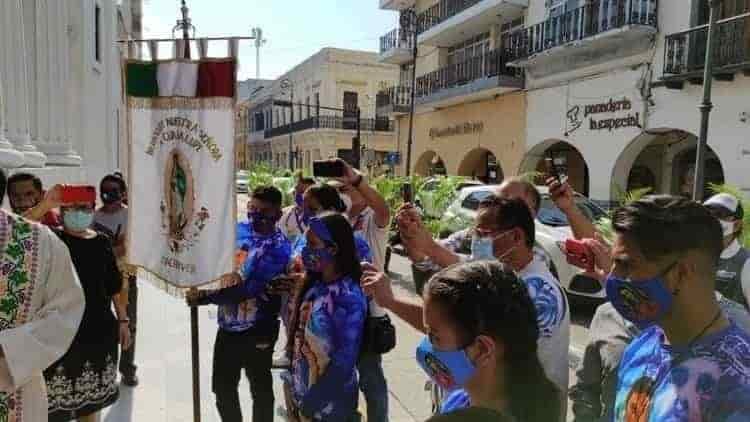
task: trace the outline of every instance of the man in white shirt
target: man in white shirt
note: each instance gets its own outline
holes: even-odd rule
[[[0,209],[0,265],[3,269],[0,273],[0,420],[20,422],[44,422],[48,420],[48,408],[42,371],[63,356],[68,349],[78,329],[84,310],[84,294],[69,255],[67,247],[47,228]],[[5,175],[0,169],[0,204],[4,198],[6,183]]]
[[[305,176],[298,174],[294,192],[294,196],[295,204],[285,207],[282,211],[282,216],[278,223],[278,227],[286,236],[292,245],[298,237],[304,233],[307,227],[303,213],[303,195],[306,190],[315,183],[314,179]]]
[[[344,175],[339,181],[330,183],[340,192],[343,202],[347,205],[349,218],[355,232],[362,234],[370,248],[374,266],[382,271],[384,264],[390,211],[384,198],[373,188],[369,186],[362,175],[340,159],[344,168]],[[378,354],[366,353],[360,357],[358,365],[360,376],[360,388],[364,394],[367,405],[367,420],[373,422],[388,422],[388,389],[382,366],[382,356]],[[377,317],[385,316],[385,311],[381,309],[375,301],[369,300],[369,317]]]
[[[723,233],[723,250],[720,256],[716,279],[716,289],[728,298],[742,305],[747,309],[750,302],[750,252],[740,244],[739,240],[743,229],[744,210],[740,201],[735,197],[726,193],[720,193],[710,198],[703,204],[708,208],[712,215],[719,220]]]

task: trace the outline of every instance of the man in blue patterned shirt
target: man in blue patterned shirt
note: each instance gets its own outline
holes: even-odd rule
[[[273,347],[278,336],[280,300],[279,296],[270,294],[267,288],[272,279],[284,273],[291,254],[291,247],[286,237],[276,226],[281,214],[282,193],[274,187],[258,187],[253,191],[248,208],[249,230],[244,244],[248,253],[238,273],[234,274],[230,286],[214,291],[202,291],[188,295],[188,303],[196,305],[219,304],[218,322],[219,326],[214,351],[212,385],[218,410],[223,422],[243,422],[238,393],[239,381],[243,368],[250,383],[253,402],[253,422],[273,422],[274,400],[271,371]]]

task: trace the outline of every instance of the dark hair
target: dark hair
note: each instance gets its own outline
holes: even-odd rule
[[[533,248],[535,243],[535,223],[527,204],[519,198],[515,199],[507,199],[498,197],[493,195],[487,198],[480,203],[479,210],[486,210],[492,214],[499,228],[503,230],[521,228],[525,234],[527,247]]]
[[[358,282],[362,276],[362,271],[355,244],[354,233],[352,226],[346,218],[339,214],[329,214],[320,218],[323,223],[330,232],[336,247],[337,252],[334,258],[336,263],[337,269],[341,274],[348,276]]]
[[[258,186],[252,191],[251,198],[257,199],[268,203],[277,208],[280,208],[282,203],[282,194],[276,187],[272,186]]]
[[[521,186],[525,194],[530,197],[533,203],[534,212],[537,213],[539,212],[541,205],[541,196],[537,188],[533,184],[526,180],[518,176],[514,176],[506,179],[503,183],[506,184],[517,184]]]
[[[6,176],[4,171],[0,168],[0,204],[1,206],[4,201],[4,197],[5,197],[7,181]]]
[[[660,261],[687,250],[703,251],[715,268],[723,248],[722,230],[717,219],[712,216],[707,208],[696,202],[682,197],[666,195],[651,195],[617,209],[613,212],[612,223],[615,232],[625,236],[636,244],[642,254],[652,260]]]
[[[121,173],[112,173],[114,174],[109,174],[103,177],[103,179],[101,180],[99,188],[100,192],[103,191],[103,187],[106,182],[111,182],[117,184],[122,194],[123,193],[127,193],[127,185]]]
[[[561,392],[547,376],[539,360],[537,352],[539,332],[535,307],[524,284],[509,266],[497,261],[478,261],[450,267],[434,275],[427,284],[426,291],[429,298],[438,302],[457,326],[459,334],[465,336],[459,341],[465,344],[480,335],[486,335],[502,343],[503,382],[507,389],[511,415],[518,421],[538,422],[559,421],[561,408]]]
[[[315,184],[315,180],[313,178],[304,176],[305,175],[301,172],[300,171],[297,175],[297,182],[304,185],[311,185]]]
[[[33,183],[34,188],[40,192],[44,191],[43,190],[43,185],[41,179],[37,176],[30,173],[21,172],[11,175],[7,180],[7,189],[10,190],[12,186],[16,183],[30,181]]]
[[[334,211],[340,213],[346,212],[346,206],[341,197],[337,189],[327,184],[316,184],[306,190],[316,199],[324,211]]]

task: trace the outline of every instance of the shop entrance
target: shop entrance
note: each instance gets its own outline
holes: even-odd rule
[[[414,174],[421,176],[429,176],[446,175],[447,173],[443,159],[435,152],[430,150],[425,152],[420,156],[415,165]]]
[[[547,171],[545,160],[547,158],[552,158],[555,168],[557,172],[567,177],[568,183],[572,186],[574,190],[586,196],[589,196],[589,173],[588,166],[579,150],[568,142],[552,139],[536,145],[525,155],[518,173],[535,173],[539,174],[535,181],[537,185],[543,184]]]
[[[488,184],[498,184],[505,178],[501,167],[497,160],[496,156],[489,150],[482,148],[476,148],[467,153],[461,162],[458,169],[458,175],[463,176],[470,177]]]
[[[640,135],[627,146],[618,159],[613,172],[613,188],[612,199],[617,200],[623,193],[646,188],[650,189],[651,193],[679,195],[692,198],[697,142],[697,137],[691,133],[677,129],[657,129]],[[709,195],[709,183],[719,184],[724,182],[724,171],[718,155],[708,146],[706,161],[704,197]]]

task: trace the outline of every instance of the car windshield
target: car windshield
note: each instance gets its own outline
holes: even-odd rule
[[[493,195],[493,192],[488,190],[482,190],[470,193],[462,202],[461,207],[467,209],[474,211],[478,209],[481,202],[485,199]]]
[[[560,227],[569,225],[567,217],[554,203],[549,196],[543,196],[541,206],[537,217],[540,222],[547,225]],[[578,208],[591,222],[595,221],[605,216],[605,212],[585,197],[581,196],[576,196],[575,201]]]

